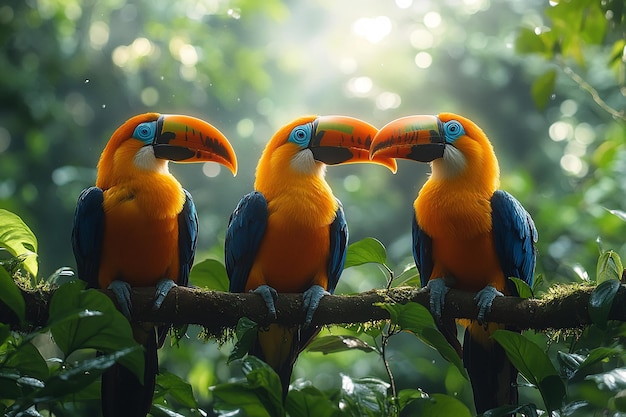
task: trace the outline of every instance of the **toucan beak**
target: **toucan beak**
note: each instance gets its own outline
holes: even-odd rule
[[[331,165],[350,163],[367,162],[379,164],[389,168],[392,172],[396,172],[397,166],[395,159],[384,157],[370,158],[369,151],[372,140],[378,131],[376,127],[362,120],[346,116],[319,116],[314,122],[314,133],[309,145],[315,159],[326,164]]]
[[[377,134],[372,141],[370,155],[373,159],[380,157],[409,159],[421,162],[430,162],[443,156],[445,147],[445,137],[443,133],[443,124],[437,116],[427,115],[417,115],[397,119],[384,126]]]
[[[161,115],[157,121],[157,130],[153,144],[155,158],[166,159],[177,162],[193,162],[210,161],[219,163],[225,166],[236,176],[237,170],[237,161],[235,153],[227,138],[214,126],[200,119],[184,115]]]

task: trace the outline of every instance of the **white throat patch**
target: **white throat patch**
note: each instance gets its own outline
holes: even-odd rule
[[[138,167],[147,170],[165,174],[169,174],[168,162],[170,161],[163,159],[159,159],[154,156],[154,151],[152,146],[144,146],[137,152],[134,158],[134,164]]]
[[[431,163],[432,169],[432,178],[437,179],[446,179],[455,177],[461,174],[466,166],[466,160],[463,154],[455,146],[448,144],[445,146],[443,158],[436,159]]]
[[[313,174],[317,173],[323,176],[325,169],[325,164],[319,163],[314,159],[312,151],[309,149],[303,149],[296,154],[291,160],[291,166],[295,171],[306,174]],[[323,172],[317,172],[321,170]]]

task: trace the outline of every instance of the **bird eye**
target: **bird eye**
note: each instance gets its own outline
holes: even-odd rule
[[[146,143],[150,143],[154,139],[156,128],[156,122],[146,122],[138,125],[135,129],[133,133],[132,137],[140,140]]]
[[[444,134],[447,142],[453,142],[461,136],[465,134],[464,128],[459,121],[452,120],[445,123],[443,127]]]
[[[310,139],[311,133],[311,128],[312,128],[311,124],[307,124],[303,125],[297,127],[293,129],[289,136],[288,142],[289,141],[301,146],[307,146]]]

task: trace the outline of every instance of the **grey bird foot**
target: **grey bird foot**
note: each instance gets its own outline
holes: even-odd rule
[[[156,288],[155,300],[153,304],[153,310],[158,310],[161,306],[164,300],[172,288],[178,286],[173,280],[169,279],[162,279],[157,283]]]
[[[309,325],[313,318],[313,316],[319,305],[321,299],[326,295],[330,295],[331,294],[319,285],[313,285],[303,293],[303,308],[306,313],[305,320],[305,325]]]
[[[129,319],[131,318],[131,310],[132,306],[130,290],[131,290],[131,286],[127,282],[119,280],[114,280],[107,288],[113,292],[121,308],[123,314]]]
[[[275,302],[278,296],[278,294],[276,290],[268,285],[263,284],[251,292],[261,295],[266,305],[268,310],[268,314],[272,319],[276,319],[277,315],[276,313]]]
[[[496,297],[503,296],[503,293],[499,291],[494,287],[490,285],[488,285],[478,292],[474,298],[476,302],[479,309],[477,318],[479,325],[484,323],[486,314],[491,311],[493,301]]]
[[[440,319],[442,314],[443,307],[445,303],[445,297],[449,289],[446,285],[444,278],[436,278],[430,280],[427,285],[430,292],[430,309],[431,313],[435,318]]]

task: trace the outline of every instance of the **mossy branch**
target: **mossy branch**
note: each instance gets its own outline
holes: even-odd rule
[[[220,335],[225,329],[235,327],[240,317],[246,316],[261,324],[269,323],[265,304],[258,295],[250,293],[237,294],[189,288],[174,287],[159,310],[152,310],[155,288],[136,288],[132,290],[133,315],[135,320],[149,322],[168,322],[176,324],[193,324],[203,326],[209,334]],[[588,312],[589,297],[595,287],[566,287],[561,291],[553,291],[543,299],[523,299],[515,297],[499,297],[494,300],[492,311],[488,317],[490,321],[506,324],[522,329],[534,329],[539,330],[577,328],[592,323]],[[388,313],[375,304],[385,302],[406,303],[412,301],[428,307],[429,293],[410,287],[400,287],[387,290],[373,290],[354,295],[336,295],[323,297],[313,320],[313,324],[322,325],[360,323],[389,319]],[[453,289],[448,292],[443,316],[453,318],[475,318],[478,310],[473,300],[474,294]],[[27,307],[27,321],[32,327],[46,324],[48,304],[52,293],[44,291],[33,292],[23,291]],[[280,294],[276,302],[278,323],[289,324],[302,323],[304,318],[302,311],[302,298],[300,294]],[[610,319],[626,321],[626,288],[623,284],[617,293]],[[18,327],[17,318],[6,306],[0,303],[0,321]],[[113,299],[112,291],[102,291]]]

